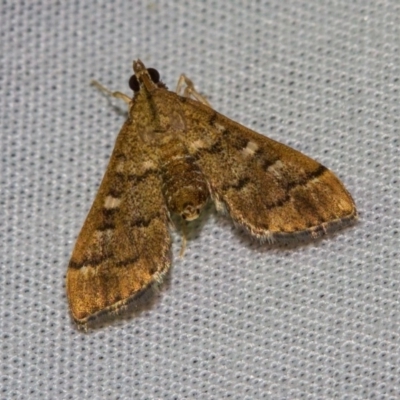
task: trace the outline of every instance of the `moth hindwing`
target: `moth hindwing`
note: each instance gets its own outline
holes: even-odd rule
[[[358,217],[356,207],[350,195],[336,176],[324,166],[295,150],[248,129],[216,112],[201,95],[196,92],[191,81],[183,75],[179,81],[178,92],[186,85],[182,95],[167,90],[154,69],[147,69],[139,59],[133,64],[134,74],[129,83],[135,94],[132,99],[118,92],[112,95],[129,101],[129,116],[118,135],[113,153],[96,197],[77,240],[67,272],[67,291],[72,316],[77,323],[84,325],[100,313],[116,311],[155,282],[159,283],[171,264],[169,224],[171,213],[177,214],[186,220],[196,219],[210,197],[218,210],[228,213],[235,223],[245,228],[254,237],[264,240],[296,235],[318,236],[332,226],[338,227]]]

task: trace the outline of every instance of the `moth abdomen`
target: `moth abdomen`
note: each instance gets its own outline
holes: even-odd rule
[[[185,220],[190,221],[196,219],[209,198],[209,192],[207,184],[201,171],[195,163],[194,158],[188,154],[184,155],[180,154],[173,157],[166,161],[163,166],[163,192],[168,209],[172,212],[180,215]]]

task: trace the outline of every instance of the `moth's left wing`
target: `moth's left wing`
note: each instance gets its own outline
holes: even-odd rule
[[[227,211],[234,221],[243,226],[253,235],[261,239],[271,239],[275,237],[299,234],[310,234],[315,237],[326,231],[329,226],[341,225],[357,217],[354,201],[337,177],[329,170],[314,160],[291,148],[259,134],[232,121],[204,105],[189,99],[185,99],[186,107],[193,116],[187,119],[187,129],[186,144],[190,152],[196,159],[209,185],[211,194],[218,210]]]
[[[145,145],[127,121],[120,132],[108,167],[96,197],[77,240],[68,269],[67,278],[67,291],[71,312],[75,321],[79,324],[85,324],[100,313],[117,310],[153,283],[159,281],[170,265],[170,236],[168,228],[169,216],[162,193],[162,182],[157,165],[157,159],[152,148]]]

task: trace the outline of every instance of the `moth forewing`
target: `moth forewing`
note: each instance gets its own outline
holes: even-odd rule
[[[118,135],[112,157],[94,202],[77,240],[68,269],[67,278],[67,290],[71,312],[74,319],[78,324],[85,324],[100,313],[117,310],[152,284],[160,279],[170,266],[170,237],[168,227],[169,215],[162,192],[162,181],[159,171],[158,158],[151,147],[141,139],[135,119],[129,118]]]
[[[329,170],[316,161],[293,149],[257,133],[190,99],[182,100],[187,111],[187,144],[211,188],[211,194],[217,203],[217,208],[225,209],[235,221],[246,228],[253,235],[261,239],[270,239],[300,235],[318,236],[325,233],[327,229],[344,225],[358,216],[353,199],[335,175]],[[189,115],[195,115],[195,118],[188,118]]]
[[[196,219],[210,195],[219,210],[225,210],[236,223],[246,228],[255,238],[272,240],[277,237],[293,237],[300,234],[315,237],[325,233],[329,227],[338,227],[356,218],[357,212],[353,199],[336,176],[321,164],[297,151],[244,127],[213,110],[202,96],[196,93],[193,84],[185,77],[181,78],[189,85],[183,96],[167,90],[156,70],[147,69],[139,59],[134,64],[134,74],[129,83],[135,94],[130,106],[129,117],[119,135],[108,167],[92,207],[77,240],[67,273],[67,291],[72,315],[77,324],[85,324],[100,313],[118,310],[155,282],[160,282],[170,265],[170,237],[168,229],[171,213],[175,213],[188,220]],[[114,97],[127,98],[120,93],[113,93]]]

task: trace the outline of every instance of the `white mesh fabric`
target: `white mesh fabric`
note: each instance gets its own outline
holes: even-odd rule
[[[0,258],[1,262],[0,323],[1,341],[0,392],[3,399],[400,399],[399,332],[399,174],[400,4],[397,0],[372,1],[207,1],[117,1],[5,1],[1,2],[0,103],[1,143],[0,202]],[[313,244],[283,248],[259,245],[210,209],[193,229],[183,260],[179,258],[180,238],[174,234],[174,264],[166,283],[147,306],[86,333],[77,331],[70,319],[65,291],[65,274],[72,248],[102,177],[117,134],[123,122],[125,105],[115,100],[110,101],[88,84],[95,78],[111,89],[131,93],[127,85],[133,58],[159,70],[163,79],[173,90],[180,73],[185,72],[219,112],[315,158],[338,174],[354,197],[362,218],[356,226]]]

